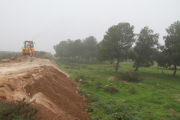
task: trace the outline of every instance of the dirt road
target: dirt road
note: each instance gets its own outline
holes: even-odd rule
[[[32,103],[30,104],[39,108],[39,115],[42,115],[42,120],[86,120],[89,118],[89,114],[86,111],[87,104],[84,100],[84,98],[77,94],[78,90],[77,84],[64,72],[55,64],[52,61],[36,58],[35,57],[33,62],[29,62],[29,57],[20,56],[15,58],[9,63],[1,63],[0,66],[0,101],[23,100],[21,99],[26,98],[26,101]]]

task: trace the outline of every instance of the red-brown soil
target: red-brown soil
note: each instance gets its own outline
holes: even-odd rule
[[[40,111],[39,111],[38,115],[43,117],[39,117],[38,119],[47,120],[86,120],[90,118],[89,114],[86,111],[87,103],[85,102],[83,97],[78,94],[79,90],[75,81],[70,78],[67,73],[63,72],[57,65],[50,61],[37,58],[34,57],[34,61],[29,63],[29,58],[26,56],[15,57],[10,63],[4,63],[0,64],[0,85],[3,85],[3,87],[0,87],[0,101],[4,101],[21,100],[26,97],[26,101],[31,103],[31,105],[38,107]]]

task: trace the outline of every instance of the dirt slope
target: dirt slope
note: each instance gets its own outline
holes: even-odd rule
[[[9,63],[0,63],[0,85],[2,85],[5,87],[0,87],[0,101],[4,101],[19,100],[24,98],[33,105],[40,108],[39,115],[43,116],[42,120],[86,120],[89,118],[89,114],[86,111],[87,104],[84,100],[84,98],[77,94],[78,90],[77,85],[72,79],[55,64],[51,61],[37,58],[34,57],[34,62],[29,62],[29,57],[19,56],[21,57],[16,57]]]

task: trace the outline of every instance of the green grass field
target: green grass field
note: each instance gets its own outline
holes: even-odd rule
[[[177,70],[176,78],[172,76],[174,70],[164,69],[162,74],[162,68],[159,68],[155,65],[149,68],[139,68],[138,73],[143,79],[140,83],[131,82],[127,82],[120,78],[124,73],[130,70],[134,70],[132,62],[124,62],[120,63],[119,72],[117,73],[114,72],[114,65],[107,62],[96,64],[81,64],[65,62],[56,62],[60,67],[60,68],[67,72],[71,77],[79,83],[80,92],[79,93],[86,96],[91,93],[92,97],[86,97],[89,103],[89,107],[87,108],[90,113],[92,120],[123,120],[121,119],[128,120],[180,120],[180,70]],[[80,78],[83,81],[79,82]]]

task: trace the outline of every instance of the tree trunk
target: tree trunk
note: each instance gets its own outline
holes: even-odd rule
[[[119,67],[119,58],[117,61],[115,72],[117,72]]]
[[[136,66],[135,70],[134,71],[135,74],[137,70],[138,70],[139,66]]]
[[[173,76],[175,76],[176,72],[176,65],[174,65],[174,71]]]

